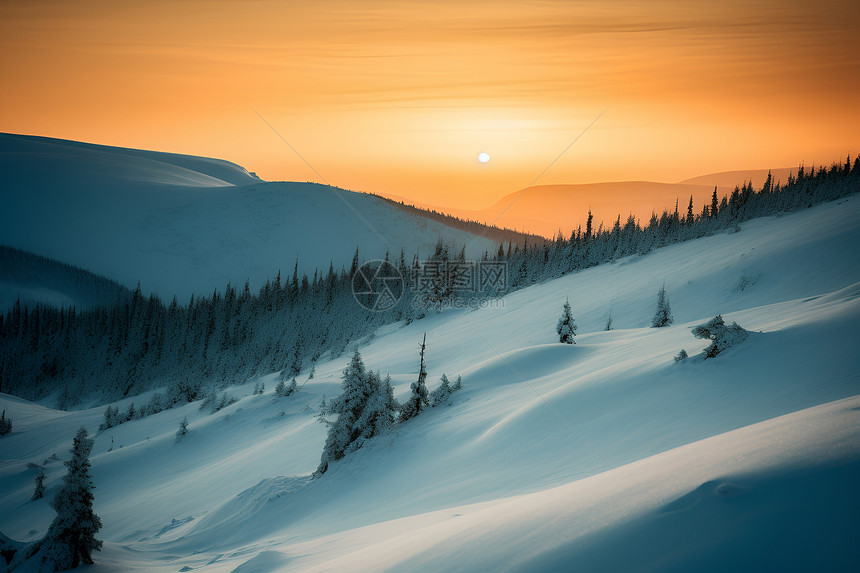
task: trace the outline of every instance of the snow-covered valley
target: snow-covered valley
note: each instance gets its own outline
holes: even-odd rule
[[[291,571],[527,571],[852,570],[860,556],[860,359],[856,326],[860,311],[860,197],[854,196],[792,214],[744,222],[739,229],[623,259],[514,292],[480,310],[451,310],[383,328],[357,345],[368,368],[390,374],[398,398],[405,399],[418,373],[418,346],[426,332],[428,384],[432,390],[443,373],[464,379],[450,406],[434,407],[378,436],[313,480],[327,431],[317,418],[320,400],[337,396],[348,355],[318,360],[314,376],[294,396],[275,398],[276,373],[226,389],[238,401],[213,414],[193,403],[97,432],[105,407],[66,412],[3,394],[0,403],[16,425],[0,442],[0,532],[21,542],[41,538],[55,515],[48,503],[65,470],[61,464],[80,425],[96,435],[92,457],[96,513],[102,518],[104,547],[91,570],[244,572]],[[706,342],[692,337],[689,329],[719,314],[752,332],[747,340],[712,359],[701,359]],[[554,326],[567,297],[579,326],[575,345],[558,344]],[[676,322],[668,328],[649,328],[658,290],[665,283]],[[36,465],[47,459],[46,497],[31,502]],[[145,394],[114,403],[122,410],[149,399]],[[175,430],[186,416],[190,433],[177,443]],[[678,364],[672,359],[683,347],[691,356]],[[258,382],[266,383],[263,395],[251,394]],[[603,330],[611,310],[614,330]]]

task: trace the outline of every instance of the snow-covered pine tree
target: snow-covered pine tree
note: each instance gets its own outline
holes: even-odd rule
[[[433,407],[440,406],[448,403],[451,394],[453,390],[445,373],[443,373],[441,377],[441,382],[439,386],[429,394],[431,405]]]
[[[6,418],[6,410],[4,409],[0,415],[0,436],[6,435],[11,432],[12,428],[12,422],[11,418]]]
[[[749,333],[735,322],[730,325],[726,325],[721,315],[718,315],[706,323],[694,327],[691,332],[696,338],[708,339],[712,341],[710,346],[705,349],[705,358],[713,358],[728,348],[737,344],[743,341],[747,338]]]
[[[393,392],[390,386],[390,380],[388,376],[384,381],[379,374],[368,370],[367,375],[371,393],[360,415],[355,424],[356,438],[345,450],[345,455],[359,448],[365,440],[388,431],[395,423],[397,411],[393,406]]]
[[[606,324],[604,329],[605,331],[609,331],[613,330],[613,321],[611,308],[610,310]]]
[[[688,354],[685,349],[681,349],[678,354],[673,358],[676,363],[684,360],[688,358]]]
[[[556,331],[559,336],[560,343],[575,344],[574,338],[576,333],[577,326],[573,317],[572,316],[568,298],[563,306],[563,312],[557,323]]]
[[[285,383],[283,378],[281,378],[276,386],[275,391],[275,392],[276,397],[282,397],[285,395],[286,387]]]
[[[44,497],[45,489],[44,484],[44,480],[46,476],[43,465],[41,466],[38,473],[35,478],[35,485],[34,492],[32,495],[31,500],[34,501],[38,500]]]
[[[94,488],[90,474],[89,456],[94,442],[87,438],[88,434],[85,428],[81,427],[76,434],[71,451],[73,457],[64,463],[68,469],[61,486],[51,504],[57,514],[40,546],[43,563],[50,564],[55,572],[74,568],[81,564],[93,564],[92,553],[101,549],[102,541],[96,539],[95,534],[102,528],[101,519],[93,512]]]
[[[658,292],[657,308],[654,316],[652,319],[652,327],[657,328],[670,325],[674,321],[671,311],[670,305],[665,290],[665,284],[663,284]]]
[[[360,354],[357,349],[349,364],[343,373],[341,386],[343,391],[340,396],[329,401],[328,412],[332,415],[337,415],[337,419],[329,424],[329,430],[319,466],[314,474],[318,476],[326,472],[330,463],[342,459],[350,445],[363,434],[363,428],[357,427],[356,423],[361,416],[369,399],[373,393],[373,387]]]
[[[418,415],[423,409],[429,405],[428,393],[425,382],[427,375],[424,357],[426,342],[426,332],[420,347],[420,365],[418,379],[411,384],[411,394],[409,399],[402,405],[400,413],[400,421],[405,421]]]
[[[109,404],[104,412],[104,422],[99,426],[99,430],[104,430],[115,426],[120,423],[119,416],[119,412],[118,407],[112,407]]]
[[[393,386],[392,388],[390,375],[387,375],[383,380],[382,378],[381,387],[382,392],[385,396],[388,410],[389,410],[395,414],[395,419],[402,407],[394,395]]]
[[[180,423],[179,427],[176,433],[176,441],[178,442],[182,440],[188,433],[188,422],[187,417],[184,417]]]
[[[431,407],[434,407],[446,404],[451,393],[451,388],[447,376],[444,372],[441,377],[441,383],[436,389],[430,392],[429,396]]]

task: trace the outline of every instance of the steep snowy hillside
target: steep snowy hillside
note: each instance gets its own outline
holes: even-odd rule
[[[72,306],[78,309],[86,309],[101,305],[111,304],[131,296],[132,291],[114,282],[81,269],[23,251],[0,245],[0,313],[19,302],[23,305],[39,303],[61,308]]]
[[[194,403],[98,432],[92,456],[96,511],[103,521],[105,546],[92,570],[244,572],[305,571],[526,571],[853,570],[860,556],[856,540],[860,534],[860,359],[856,329],[860,314],[860,199],[856,196],[789,215],[744,222],[738,230],[663,248],[647,255],[619,260],[510,294],[497,304],[474,311],[451,311],[384,328],[359,348],[368,368],[391,374],[399,398],[405,399],[418,371],[418,345],[427,334],[428,387],[434,388],[443,372],[464,378],[451,406],[429,409],[332,466],[321,478],[309,479],[319,460],[327,430],[316,418],[322,397],[336,396],[348,357],[320,358],[313,377],[293,397],[274,398],[275,374],[226,390],[239,401],[215,413]],[[21,542],[41,538],[54,515],[48,503],[65,470],[51,455],[66,459],[74,431],[82,424],[95,434],[104,408],[64,413],[3,394],[0,404],[13,419],[13,433],[0,438],[0,532]],[[690,328],[719,314],[751,331],[748,340],[708,361],[699,356],[707,342],[691,337]],[[579,327],[575,345],[558,344],[554,328],[567,296]],[[676,322],[667,328],[649,328],[659,287],[665,283]],[[30,502],[36,471],[26,465],[45,461],[47,498]],[[190,433],[177,443],[175,431],[187,415]],[[677,364],[672,358],[683,347],[691,357]],[[603,331],[610,308],[616,330]],[[251,395],[257,382],[265,382],[264,395]],[[116,404],[127,410],[131,398]]]
[[[0,181],[4,181],[0,207],[0,243],[65,262],[105,276],[133,289],[139,280],[144,293],[155,292],[168,301],[175,293],[183,303],[193,293],[211,294],[214,288],[223,289],[228,282],[241,286],[249,279],[253,290],[279,271],[291,274],[299,252],[299,270],[312,276],[315,269],[326,272],[332,262],[337,270],[349,264],[357,246],[361,246],[363,259],[382,258],[386,252],[429,255],[439,237],[466,248],[472,258],[497,248],[497,243],[405,212],[379,198],[312,183],[263,183],[236,165],[219,160],[91,145],[54,139],[0,134]]]

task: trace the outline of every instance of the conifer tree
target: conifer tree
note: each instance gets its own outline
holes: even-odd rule
[[[92,553],[101,549],[102,541],[96,539],[95,534],[102,528],[101,519],[93,512],[94,488],[90,474],[89,455],[93,445],[93,440],[87,438],[88,434],[85,428],[81,426],[74,439],[71,451],[73,457],[64,463],[68,469],[61,486],[51,504],[57,514],[41,544],[42,561],[52,565],[55,572],[74,568],[81,564],[93,564]]]
[[[713,358],[728,348],[746,340],[749,334],[746,330],[733,321],[731,325],[726,325],[721,315],[718,315],[706,323],[694,327],[691,332],[696,338],[707,339],[712,342],[705,350],[705,358]]]
[[[420,347],[420,363],[418,379],[411,384],[411,396],[403,405],[400,412],[400,420],[405,421],[418,415],[423,409],[429,405],[428,393],[425,382],[427,375],[424,357],[426,342],[426,332]]]
[[[352,449],[356,449],[365,440],[388,431],[395,423],[397,411],[396,404],[390,384],[390,377],[382,379],[379,374],[369,371],[367,375],[371,393],[355,425],[357,436]]]
[[[285,383],[283,378],[281,378],[276,386],[275,391],[275,392],[276,397],[282,397],[285,395],[286,387]]]
[[[356,350],[349,364],[343,373],[341,386],[343,391],[340,396],[329,401],[327,412],[332,415],[337,415],[337,419],[329,423],[329,430],[319,465],[315,473],[318,477],[327,471],[330,463],[341,459],[350,451],[359,447],[360,443],[353,445],[359,438],[366,437],[367,433],[357,423],[361,417],[369,400],[373,393],[372,377],[368,376],[363,360],[358,350]]]
[[[557,323],[556,329],[560,343],[575,344],[574,338],[576,333],[577,326],[573,317],[572,316],[568,298],[563,306],[563,312]]]
[[[657,328],[670,325],[674,321],[671,311],[670,305],[665,290],[665,283],[658,292],[657,308],[654,316],[652,319],[652,327]]]
[[[433,407],[450,404],[451,394],[461,388],[461,377],[459,376],[454,384],[450,383],[445,373],[443,373],[441,377],[441,383],[435,390],[430,393],[431,406]]]
[[[44,484],[44,480],[46,476],[44,469],[44,467],[40,467],[39,472],[36,476],[35,481],[35,485],[34,492],[32,495],[31,500],[35,501],[40,499],[44,497],[45,489]]]
[[[4,409],[0,415],[0,436],[6,435],[11,432],[12,428],[12,422],[11,418],[6,418],[6,410]]]
[[[593,216],[591,211],[589,208],[586,225],[586,229],[584,239],[587,243],[592,237],[592,226]]]
[[[188,433],[188,421],[186,416],[180,423],[179,428],[176,433],[176,441],[178,442],[182,440]]]

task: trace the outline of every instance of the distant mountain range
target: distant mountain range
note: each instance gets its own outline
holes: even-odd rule
[[[695,214],[701,213],[706,202],[710,203],[711,196],[716,186],[719,197],[731,193],[735,186],[750,180],[755,188],[760,188],[770,170],[729,171],[700,176],[675,183],[663,183],[647,181],[627,181],[575,184],[538,185],[510,193],[485,209],[469,210],[418,203],[416,206],[450,213],[459,217],[479,222],[538,234],[547,237],[554,237],[560,230],[566,237],[581,224],[584,228],[589,210],[593,213],[595,229],[602,223],[610,227],[620,214],[622,222],[630,215],[646,224],[652,212],[658,215],[664,210],[674,211],[676,199],[680,213],[685,214],[692,195]],[[785,183],[793,168],[772,169],[773,179]]]

